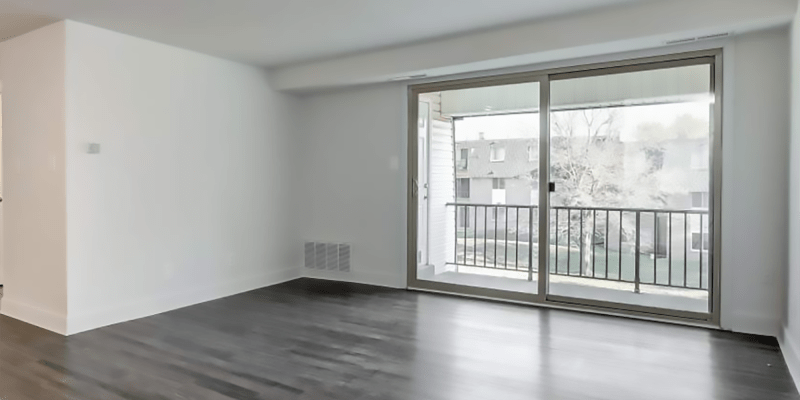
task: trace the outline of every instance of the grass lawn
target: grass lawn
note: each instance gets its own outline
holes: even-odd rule
[[[477,238],[477,243],[471,238],[466,239],[466,261],[465,256],[465,240],[459,237],[456,255],[457,263],[471,265],[483,266],[485,261],[487,267],[494,267],[496,262],[497,268],[528,271],[528,255],[529,251],[527,241],[520,241],[518,256],[516,251],[517,246],[513,240],[509,240],[507,249],[503,240],[495,242],[488,238],[485,250],[483,238]],[[684,273],[684,264],[683,249],[675,249],[671,262],[671,271],[669,257],[659,258],[654,261],[649,254],[640,255],[640,282],[645,283],[653,283],[654,275],[658,284],[670,284],[670,271],[672,276],[671,285],[683,287],[685,275],[687,287],[698,288],[701,277],[699,252],[688,252]],[[635,274],[635,254],[613,250],[608,250],[608,261],[606,265],[606,250],[601,246],[594,246],[594,268],[583,263],[583,275],[594,276],[600,278],[619,279],[621,273],[622,280],[633,282]],[[565,275],[581,275],[580,249],[573,248],[568,252],[566,246],[558,246],[558,257],[556,263],[556,246],[550,245],[550,272]],[[707,253],[702,259],[702,288],[708,288],[709,269]],[[538,272],[538,246],[534,245],[532,250],[534,262],[533,270]]]

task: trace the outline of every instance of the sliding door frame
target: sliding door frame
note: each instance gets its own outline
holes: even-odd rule
[[[542,306],[593,311],[613,314],[675,321],[719,327],[720,310],[721,238],[722,132],[722,49],[712,49],[651,57],[639,58],[535,71],[479,77],[412,85],[408,86],[408,133],[407,248],[407,289],[449,293],[458,295],[532,304]],[[685,66],[691,65],[711,65],[711,92],[715,96],[711,107],[710,141],[709,238],[713,251],[709,253],[710,274],[709,279],[709,313],[700,313],[548,295],[549,271],[549,252],[539,252],[539,280],[536,294],[466,286],[417,279],[417,195],[419,191],[417,176],[417,123],[419,95],[425,93],[534,82],[539,82],[540,150],[539,209],[539,248],[549,248],[550,242],[549,216],[550,194],[549,190],[550,174],[550,80],[566,79]]]
[[[540,72],[527,73],[466,79],[409,86],[408,91],[408,122],[409,126],[408,139],[408,231],[408,246],[407,283],[408,289],[440,292],[492,299],[535,304],[542,304],[546,302],[545,292],[538,290],[536,294],[532,293],[514,292],[488,288],[470,287],[454,284],[417,279],[416,245],[417,225],[417,207],[419,187],[417,177],[419,172],[417,162],[418,153],[417,136],[418,99],[420,94],[435,92],[505,85],[539,82],[540,86],[540,97],[547,80],[547,75]],[[547,179],[540,179],[540,200],[543,187],[547,188]],[[541,288],[544,271],[540,267],[538,279]],[[546,128],[540,116],[540,129]],[[540,253],[539,260],[540,264],[543,257]],[[539,225],[541,229],[542,223],[540,218]],[[540,114],[542,109],[542,105],[540,101]],[[542,149],[540,144],[540,153]]]

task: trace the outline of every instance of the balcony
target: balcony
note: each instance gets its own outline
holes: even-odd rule
[[[552,207],[550,211],[549,240],[549,294],[559,296],[704,313],[708,311],[709,277],[708,210],[643,209],[587,207]],[[538,287],[539,258],[538,206],[450,203],[446,205],[455,217],[452,253],[448,258],[448,267],[436,274],[429,270],[423,279],[512,291],[535,293]]]

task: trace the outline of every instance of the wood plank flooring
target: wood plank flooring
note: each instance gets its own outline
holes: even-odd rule
[[[9,318],[0,316],[0,399],[271,399],[377,400],[382,399],[449,400],[613,399],[800,399],[774,339],[603,316],[544,309],[358,285],[303,279],[65,338]]]

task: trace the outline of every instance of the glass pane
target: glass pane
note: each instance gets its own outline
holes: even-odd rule
[[[606,302],[706,313],[709,309],[709,254],[708,250],[710,166],[709,142],[712,107],[710,64],[684,67],[560,80],[551,82],[551,180],[556,183],[556,190],[551,196],[550,294]]]
[[[420,228],[429,231],[429,264],[419,264],[417,278],[424,280],[534,294],[537,290],[538,244],[539,126],[539,83],[535,82],[422,94],[419,99],[432,103],[429,154],[419,156],[429,160],[429,218],[426,226]]]

